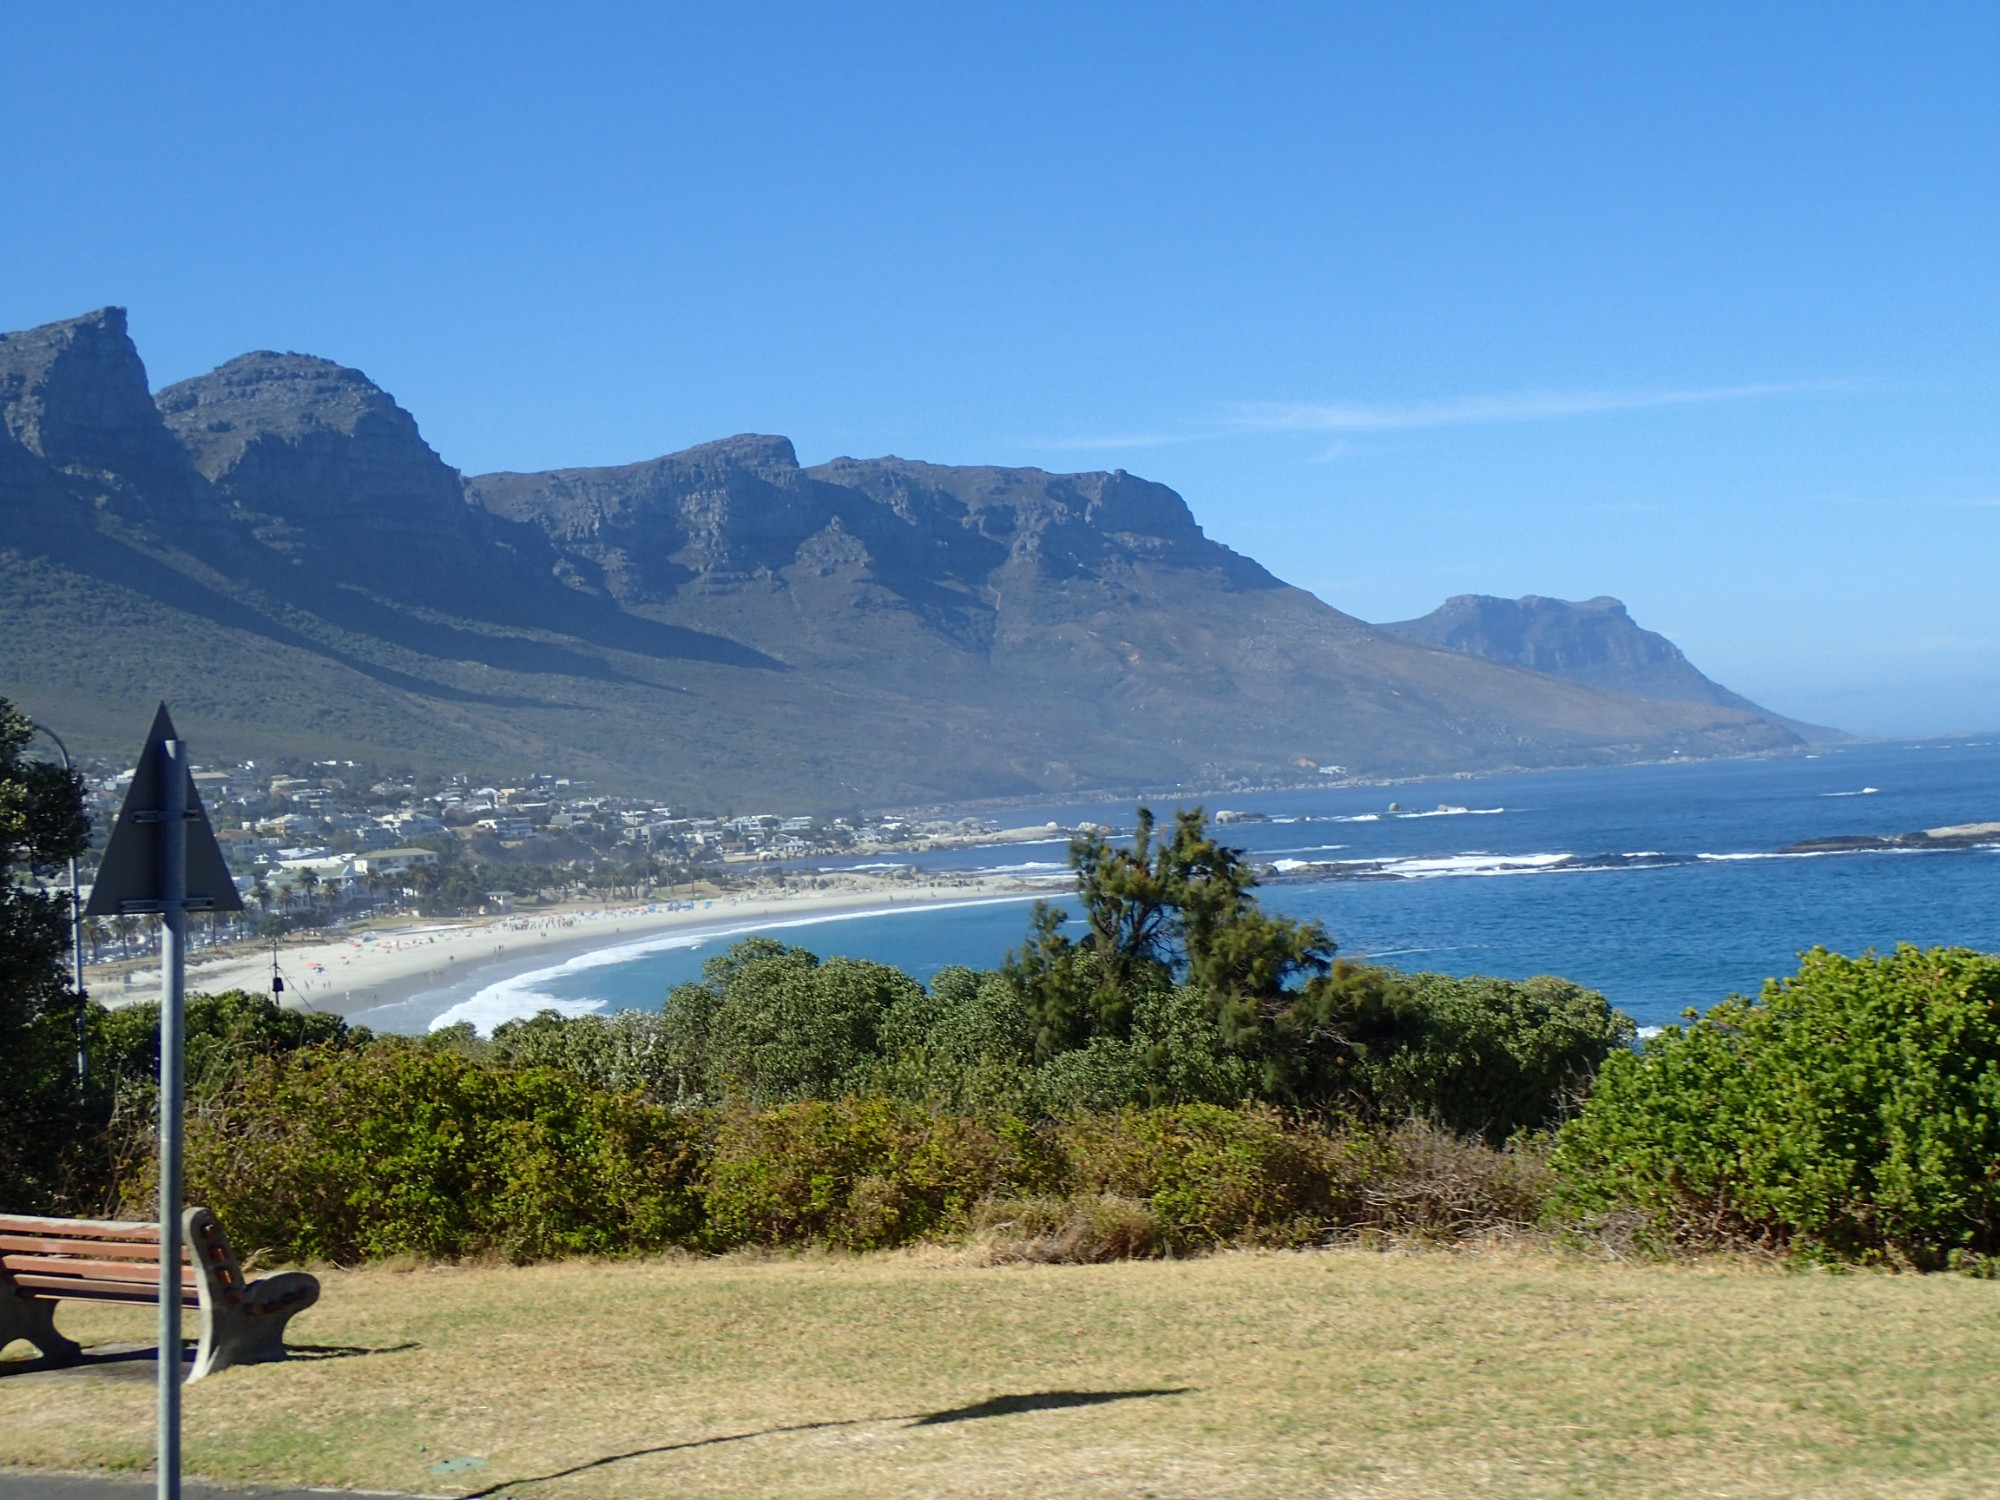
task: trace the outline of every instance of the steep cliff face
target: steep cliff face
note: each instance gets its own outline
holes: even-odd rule
[[[469,480],[468,496],[497,516],[529,524],[544,532],[579,572],[626,604],[641,605],[670,599],[687,583],[701,577],[714,586],[768,576],[793,561],[800,546],[826,523],[822,502],[800,470],[788,439],[745,435],[633,465],[527,474],[495,473]]]
[[[541,528],[581,586],[602,587],[630,609],[715,624],[792,660],[874,647],[908,658],[942,646],[983,653],[1032,641],[1049,628],[1134,602],[1138,570],[1199,574],[1205,585],[1226,590],[1283,588],[1259,566],[1208,540],[1173,490],[1124,474],[1053,475],[1033,469],[950,468],[896,459],[840,459],[806,471],[784,438],[744,435],[636,465],[534,474],[489,474],[468,481],[469,494],[497,515]]]
[[[462,604],[544,572],[550,559],[538,555],[525,570],[485,513],[467,503],[460,477],[423,440],[414,418],[361,372],[310,356],[262,352],[241,356],[210,373],[169,386],[157,398],[158,410],[218,502],[267,549],[313,569],[317,577],[423,603]]]
[[[46,501],[60,492],[83,504],[139,520],[168,523],[186,520],[206,502],[205,493],[186,454],[165,427],[153,405],[144,364],[128,335],[124,309],[106,308],[85,316],[18,333],[0,335],[0,448],[15,450],[0,461],[0,482],[21,496],[33,492]]]

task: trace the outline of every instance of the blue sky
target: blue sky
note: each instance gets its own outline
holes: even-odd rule
[[[11,144],[0,161],[0,328],[123,303],[157,386],[253,348],[303,349],[358,366],[398,395],[445,458],[468,471],[630,461],[742,430],[787,433],[809,463],[842,454],[1131,470],[1179,488],[1209,532],[1363,619],[1411,617],[1453,593],[1617,594],[1716,677],[1784,712],[1880,734],[2000,728],[2000,103],[2000,9],[1984,6],[1136,6],[56,5],[17,0],[0,15]]]

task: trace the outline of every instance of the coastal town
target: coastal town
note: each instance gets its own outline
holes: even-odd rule
[[[591,902],[707,899],[759,889],[814,886],[817,861],[875,854],[908,855],[941,848],[1067,834],[1052,825],[1010,830],[989,819],[797,814],[785,811],[697,814],[656,797],[604,792],[585,779],[537,772],[498,785],[466,772],[388,774],[349,759],[274,766],[249,760],[227,765],[196,765],[195,785],[246,908],[240,920],[200,924],[193,940],[199,949],[236,945],[400,914],[430,918],[507,917],[525,910]],[[133,772],[86,765],[85,796],[95,847],[81,864],[80,887],[87,896],[94,859],[117,817]],[[153,949],[151,923],[85,923],[84,946],[91,964],[117,966],[143,960]],[[874,882],[915,874],[907,866],[874,875]],[[50,870],[42,883],[61,886],[68,872]]]

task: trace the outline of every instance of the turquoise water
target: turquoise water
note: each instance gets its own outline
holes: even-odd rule
[[[1796,952],[1816,944],[1848,952],[1904,941],[2000,949],[2000,849],[1784,856],[1776,851],[1795,841],[1840,834],[1884,834],[2000,818],[2000,741],[1861,746],[1812,758],[1644,767],[1208,798],[1206,806],[1260,813],[1272,821],[1229,825],[1224,837],[1263,861],[1383,861],[1380,879],[1281,878],[1264,890],[1268,906],[1323,922],[1347,953],[1410,968],[1512,976],[1556,972],[1601,990],[1643,1024],[1657,1024],[1791,970]],[[820,953],[879,959],[926,978],[948,964],[992,967],[1027,929],[1025,900],[751,928]],[[480,1023],[554,1002],[566,1010],[651,1008],[741,933],[607,961],[608,954],[507,980],[482,996]],[[922,870],[1061,872],[1063,844],[970,849],[887,861]],[[1129,829],[1133,805],[1065,803],[1007,811],[1008,825],[1091,820]],[[822,864],[822,868],[885,863],[880,856]]]

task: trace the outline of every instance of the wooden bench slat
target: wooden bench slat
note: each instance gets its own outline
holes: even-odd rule
[[[0,1252],[25,1252],[39,1254],[62,1254],[137,1261],[150,1260],[157,1263],[159,1252],[157,1241],[150,1245],[124,1241],[62,1239],[51,1236],[0,1233]],[[182,1246],[183,1262],[188,1258],[188,1247]]]
[[[67,1276],[158,1285],[159,1275],[157,1264],[150,1266],[142,1262],[95,1260],[51,1256],[0,1254],[0,1270],[11,1280],[18,1280],[23,1273],[51,1276]],[[179,1277],[184,1286],[192,1287],[195,1283],[193,1268],[182,1266]]]
[[[157,1223],[141,1221],[89,1221],[13,1215],[0,1215],[0,1233],[54,1234],[67,1238],[94,1238],[159,1244],[159,1227]]]
[[[59,1277],[34,1274],[9,1277],[12,1285],[22,1291],[55,1293],[62,1300],[89,1300],[157,1303],[156,1291],[134,1282],[98,1280],[75,1277]],[[184,1306],[198,1306],[197,1293],[184,1291],[182,1301]]]

